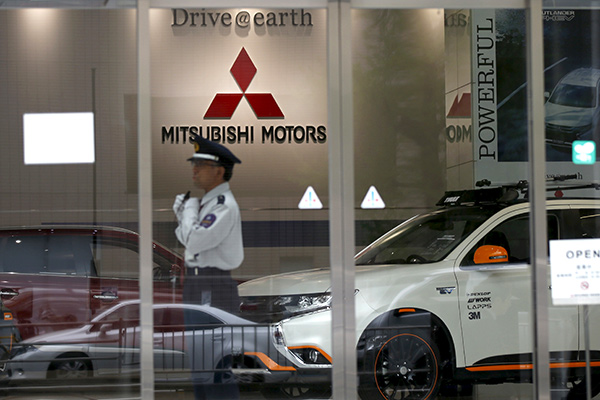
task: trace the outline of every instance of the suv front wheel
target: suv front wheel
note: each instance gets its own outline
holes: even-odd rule
[[[360,378],[359,394],[363,400],[402,399],[415,399],[423,400],[433,398],[439,389],[441,380],[440,355],[438,348],[426,332],[408,330],[404,331],[394,329],[382,331],[378,330],[379,336],[371,338],[371,345],[365,349]]]

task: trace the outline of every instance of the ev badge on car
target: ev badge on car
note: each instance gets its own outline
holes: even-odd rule
[[[454,286],[450,287],[437,287],[436,290],[437,291],[441,294],[443,295],[446,294],[451,294],[455,288]]]

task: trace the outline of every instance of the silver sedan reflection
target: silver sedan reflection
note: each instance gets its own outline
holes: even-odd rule
[[[293,369],[287,358],[277,351],[272,340],[273,327],[266,325],[260,325],[212,307],[183,304],[154,304],[153,308],[154,324],[154,365],[156,381],[168,382],[212,381],[215,374],[231,374],[232,369],[249,381],[274,382],[287,379]],[[14,347],[5,366],[5,377],[13,384],[33,380],[86,378],[139,376],[140,364],[140,346],[139,301],[128,301],[120,304],[99,315],[88,324],[78,328],[54,332],[33,337],[20,343]]]

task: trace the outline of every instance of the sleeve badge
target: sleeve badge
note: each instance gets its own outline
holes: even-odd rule
[[[208,228],[213,225],[217,218],[215,214],[209,214],[205,216],[200,223],[200,227],[201,226],[205,228]]]

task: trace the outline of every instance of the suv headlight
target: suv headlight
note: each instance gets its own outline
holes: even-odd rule
[[[313,293],[309,294],[282,296],[278,297],[274,302],[274,306],[279,306],[283,308],[292,315],[302,314],[321,310],[330,308],[331,302],[331,293]]]
[[[251,296],[243,297],[240,309],[240,315],[244,318],[260,323],[274,323],[293,316],[329,309],[331,305],[331,293],[327,292],[321,292],[317,293],[270,296]]]

